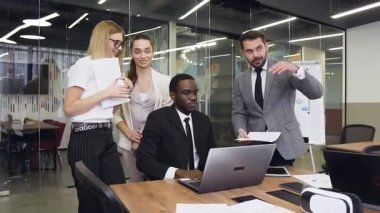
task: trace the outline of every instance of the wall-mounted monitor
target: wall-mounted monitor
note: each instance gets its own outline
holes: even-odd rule
[[[9,62],[0,62],[0,94],[7,95],[17,94],[34,95],[47,95],[49,90],[49,65],[47,64],[18,63]]]

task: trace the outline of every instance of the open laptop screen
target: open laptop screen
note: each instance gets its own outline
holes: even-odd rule
[[[326,149],[323,151],[333,188],[340,191],[345,192],[353,193],[359,196],[363,202],[375,205],[380,205],[380,156],[372,155],[361,153],[346,152]]]
[[[178,181],[181,183],[200,193],[211,192],[228,189],[251,186],[261,183],[264,177],[273,154],[275,148],[275,144],[270,144],[266,145],[260,145],[242,146],[232,147],[214,148],[210,150],[202,178],[201,182],[196,184],[200,186],[195,189],[195,185],[194,181]]]

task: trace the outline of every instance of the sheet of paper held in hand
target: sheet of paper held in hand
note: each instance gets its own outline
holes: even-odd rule
[[[119,64],[118,58],[105,58],[101,59],[98,59],[92,60],[91,64],[92,68],[94,71],[95,79],[97,86],[98,91],[104,90],[105,89],[113,83],[115,83],[116,79],[121,77],[120,65]],[[106,99],[101,102],[101,107],[106,108],[121,104],[127,102],[129,102],[129,98],[108,98],[110,99]]]
[[[281,133],[282,132],[249,132],[248,134],[248,138],[238,138],[234,140],[238,142],[249,141],[256,141],[272,143],[278,139]]]

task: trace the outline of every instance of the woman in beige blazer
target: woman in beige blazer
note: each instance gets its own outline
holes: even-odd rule
[[[139,34],[133,38],[130,44],[130,53],[132,58],[129,72],[127,76],[134,84],[134,89],[132,90],[130,102],[122,105],[119,109],[115,111],[113,122],[119,130],[119,146],[130,178],[130,182],[135,182],[143,180],[143,174],[138,171],[136,167],[136,163],[135,150],[138,148],[147,116],[152,111],[162,107],[171,105],[172,101],[169,95],[169,84],[171,78],[158,72],[151,67],[154,53],[153,48],[154,45],[152,40],[147,35]]]

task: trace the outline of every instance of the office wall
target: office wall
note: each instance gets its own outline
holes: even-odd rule
[[[375,126],[378,131],[375,136],[375,140],[380,140],[380,88],[380,68],[379,64],[380,58],[380,44],[379,40],[380,32],[380,22],[377,22],[349,29],[347,31],[347,61],[347,124],[356,123],[363,123]]]

